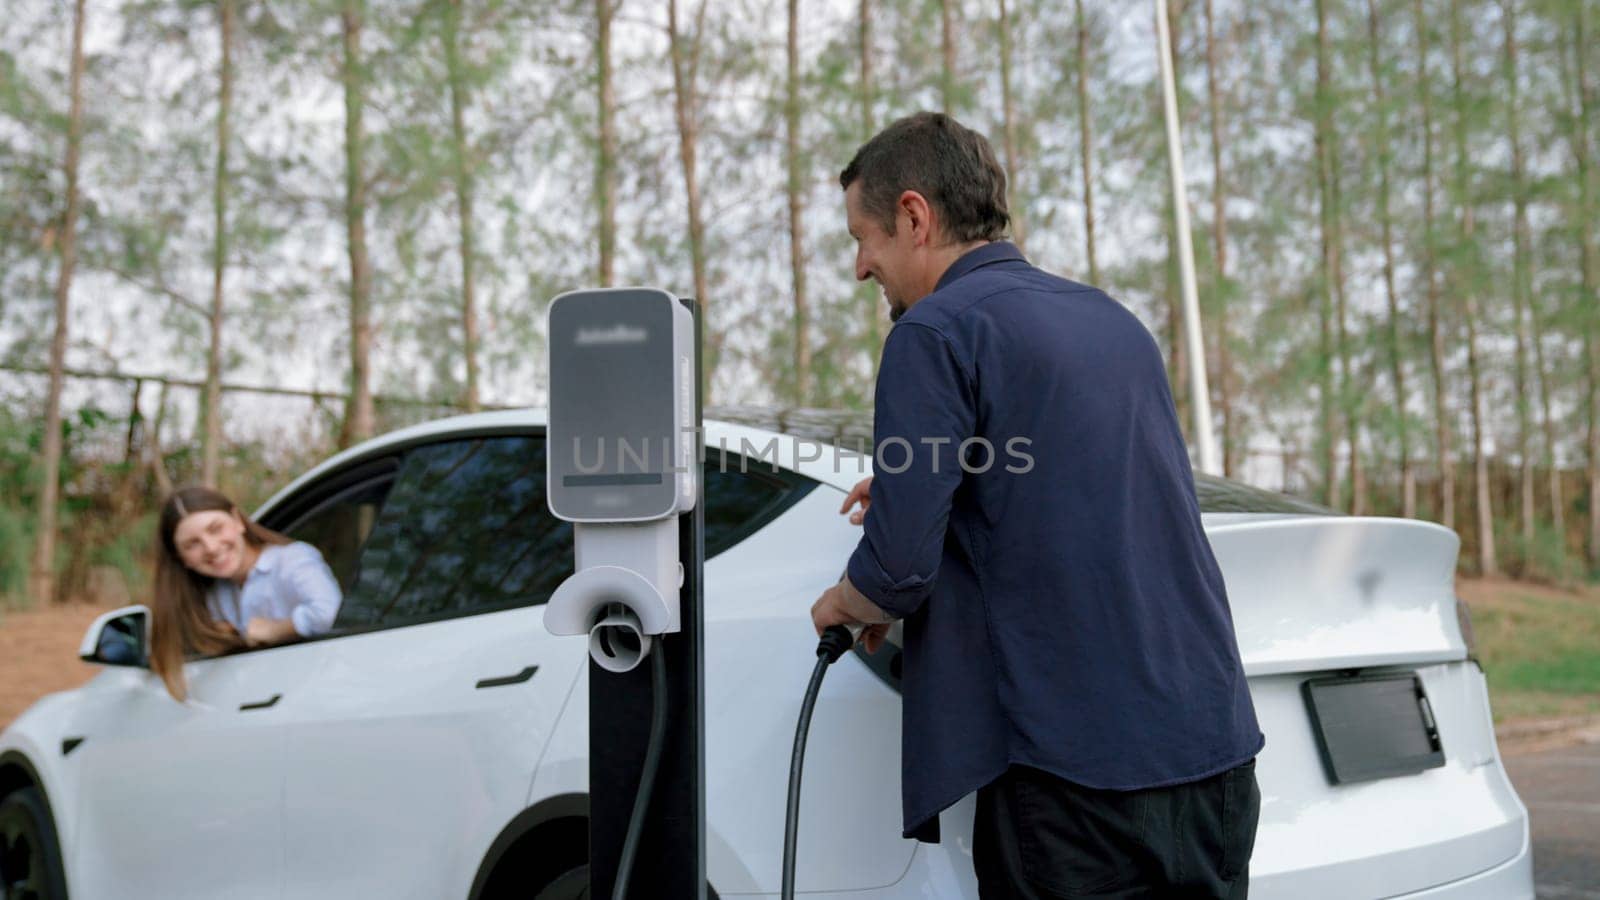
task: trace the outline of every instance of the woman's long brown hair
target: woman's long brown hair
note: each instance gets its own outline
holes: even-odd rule
[[[173,539],[179,523],[189,513],[217,510],[238,514],[244,525],[244,538],[253,547],[290,543],[290,539],[247,518],[228,497],[207,487],[187,487],[174,492],[162,507],[158,528],[151,631],[150,666],[163,679],[172,697],[182,702],[188,694],[182,666],[187,655],[215,656],[244,647],[243,637],[229,623],[214,619],[207,608],[206,593],[216,581],[184,566]]]

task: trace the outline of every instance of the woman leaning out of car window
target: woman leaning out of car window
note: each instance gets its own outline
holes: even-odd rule
[[[206,487],[188,487],[172,493],[161,510],[155,575],[150,662],[176,700],[187,697],[182,663],[188,655],[213,656],[246,647],[260,647],[325,633],[331,628],[342,597],[334,575],[314,546],[287,538],[248,519],[229,498]]]

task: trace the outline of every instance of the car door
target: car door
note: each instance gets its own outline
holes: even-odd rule
[[[462,895],[495,834],[522,808],[540,753],[587,657],[584,638],[553,638],[542,625],[542,603],[572,569],[571,526],[550,516],[545,502],[543,440],[535,435],[499,435],[439,442],[406,451],[363,547],[333,635],[318,643],[324,652],[310,703],[295,710],[286,754],[287,894],[296,897],[432,898]]]
[[[145,668],[110,671],[87,688],[73,729],[71,757],[83,780],[78,813],[79,837],[72,844],[75,894],[87,897],[148,898],[276,898],[282,896],[284,880],[283,793],[288,723],[311,694],[324,644],[314,640],[185,663],[190,699],[182,705],[171,698],[161,680]],[[326,507],[311,514],[291,503],[278,505],[280,517],[265,522],[280,528],[289,515],[306,524],[295,536],[317,544],[347,591],[353,581],[360,550],[398,464],[394,459],[369,461],[322,481],[322,492],[301,495]]]
[[[158,676],[142,668],[110,673],[89,695],[74,723],[70,761],[81,777],[78,838],[72,843],[75,896],[163,900],[234,898],[238,900],[277,900],[283,893],[282,801],[285,741],[284,712],[302,697],[314,645],[271,648],[186,663],[189,701],[175,702]]]

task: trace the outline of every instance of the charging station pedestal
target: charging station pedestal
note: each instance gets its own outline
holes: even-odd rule
[[[690,900],[706,898],[703,592],[704,522],[701,455],[700,320],[697,304],[655,289],[623,288],[565,293],[551,303],[549,323],[550,400],[547,488],[552,513],[574,523],[576,570],[546,605],[545,624],[555,634],[590,634],[589,701],[589,897],[611,898],[646,756],[654,703],[651,664],[639,664],[639,657],[659,652],[665,659],[666,722],[661,757],[630,876],[630,897]]]

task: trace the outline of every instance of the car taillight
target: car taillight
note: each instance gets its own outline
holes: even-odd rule
[[[1464,601],[1457,597],[1455,605],[1456,615],[1460,632],[1467,649],[1469,658],[1476,659],[1476,640],[1469,607]]]

